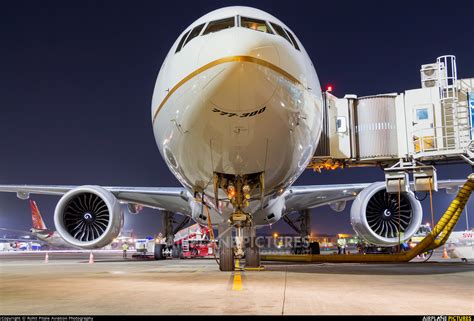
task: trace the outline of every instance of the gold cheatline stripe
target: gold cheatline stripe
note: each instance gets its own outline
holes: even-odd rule
[[[291,81],[296,84],[301,85],[300,81],[284,70],[273,64],[267,61],[257,58],[249,56],[231,56],[218,59],[213,61],[201,67],[188,75],[179,82],[170,90],[154,113],[152,122],[154,122],[159,112],[164,105],[174,92],[178,89],[189,80],[203,72],[217,65],[230,62],[248,62],[257,64],[268,68],[282,75]]]

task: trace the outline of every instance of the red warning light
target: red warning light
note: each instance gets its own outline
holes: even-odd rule
[[[326,88],[327,93],[328,92],[332,92],[333,90],[333,85],[327,85]]]

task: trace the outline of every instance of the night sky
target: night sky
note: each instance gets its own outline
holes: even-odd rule
[[[157,75],[165,56],[179,34],[196,19],[212,10],[231,5],[248,5],[267,11],[286,23],[298,36],[313,61],[322,84],[333,83],[337,97],[352,93],[360,96],[402,91],[420,87],[420,65],[434,62],[439,55],[454,54],[457,58],[459,79],[474,77],[473,21],[474,1],[456,1],[452,7],[446,7],[453,2],[416,1],[175,1],[3,1],[0,9],[0,184],[86,184],[136,186],[180,186],[161,158],[153,137],[150,114],[152,93]],[[383,172],[378,169],[348,169],[320,174],[307,170],[294,185],[369,182],[384,179]],[[17,199],[15,195],[0,193],[0,226],[27,230],[32,226],[28,202]],[[313,210],[313,231],[317,233],[350,232],[349,205],[343,213],[335,213],[326,206]],[[138,216],[127,215],[125,229],[133,228],[139,236],[152,235],[161,231],[161,216],[158,211],[146,210]],[[39,205],[48,227],[53,228],[53,213],[58,197],[32,195]],[[472,170],[466,165],[438,167],[439,178],[465,178]],[[436,218],[444,211],[453,196],[438,192],[434,201]],[[469,215],[470,226],[474,224],[474,202],[471,197]],[[290,231],[282,221],[271,228],[283,232]],[[424,201],[425,221],[429,218],[429,202]],[[456,229],[466,229],[464,214]]]

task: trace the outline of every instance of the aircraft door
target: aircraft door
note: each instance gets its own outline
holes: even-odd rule
[[[434,108],[433,104],[425,104],[423,105],[417,105],[413,107],[413,121],[412,125],[413,141],[415,148],[415,152],[431,151],[436,149],[434,118]]]

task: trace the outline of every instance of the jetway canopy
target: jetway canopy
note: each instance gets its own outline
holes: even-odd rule
[[[453,159],[462,159],[474,165],[473,121],[474,113],[474,78],[457,80],[455,56],[443,56],[438,58],[436,63],[421,66],[421,88],[408,90],[402,93],[394,93],[362,97],[354,95],[346,95],[341,99],[328,92],[324,93],[324,128],[316,153],[310,166],[317,170],[324,168],[329,169],[348,166],[379,165],[391,166],[401,160],[414,163],[426,161],[432,163]]]

